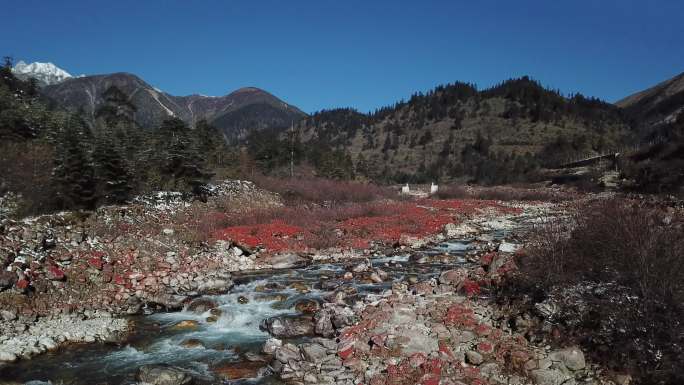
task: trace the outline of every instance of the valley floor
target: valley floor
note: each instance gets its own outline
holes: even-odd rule
[[[288,290],[274,279],[254,290],[269,295],[274,307],[289,307],[293,313],[263,318],[260,328],[270,336],[261,349],[231,358],[227,364],[212,365],[210,377],[194,378],[201,383],[252,377],[273,378],[292,383],[383,384],[521,384],[628,383],[629,377],[610,373],[588,361],[578,346],[559,346],[554,340],[552,328],[542,328],[543,314],[525,314],[512,322],[510,309],[493,300],[499,284],[516,271],[529,228],[564,210],[564,204],[447,199],[387,200],[349,205],[339,209],[312,206],[284,208],[278,195],[259,189],[249,182],[227,181],[217,186],[208,203],[187,202],[172,193],[143,198],[128,206],[102,208],[88,218],[75,212],[4,222],[0,243],[5,258],[0,280],[0,315],[3,319],[0,346],[0,378],[15,365],[31,368],[24,360],[71,343],[127,341],[137,326],[127,315],[184,311],[172,314],[196,314],[166,328],[209,328],[223,317],[213,296],[226,294],[256,271],[297,273],[310,266],[335,266],[332,270],[316,275],[313,280],[291,283]],[[137,381],[153,383],[172,377],[180,385],[192,376],[180,368],[154,365],[135,369]],[[314,291],[317,295],[295,303],[291,298]],[[229,299],[238,307],[249,300],[237,295]],[[213,298],[197,312],[197,298]],[[467,247],[454,247],[453,241],[468,240]]]

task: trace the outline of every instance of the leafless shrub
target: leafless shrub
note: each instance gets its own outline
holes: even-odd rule
[[[471,198],[471,194],[464,186],[454,185],[446,185],[448,186],[440,187],[434,197],[441,199],[467,199]]]
[[[684,312],[682,305],[684,298],[684,217],[680,215],[624,200],[604,200],[575,207],[568,218],[550,220],[537,228],[526,257],[521,262],[522,275],[527,282],[527,290],[535,284],[548,294],[590,285],[625,289],[628,293],[584,291],[582,295],[583,310],[578,312],[578,306],[568,305],[560,310],[563,319],[572,320],[567,324],[569,332],[582,342],[593,357],[632,372],[639,377],[640,384],[681,383],[683,370],[678,346],[683,343],[684,327],[679,320]],[[656,373],[653,369],[656,365],[661,369]]]
[[[554,219],[539,228],[531,250],[531,260],[547,266],[547,280],[562,281],[579,275],[585,278],[606,280],[613,279],[635,289],[644,300],[664,299],[671,302],[680,297],[684,288],[684,230],[681,225],[671,218],[664,223],[662,214],[656,210],[619,200],[608,200],[594,203],[575,209],[568,224]]]

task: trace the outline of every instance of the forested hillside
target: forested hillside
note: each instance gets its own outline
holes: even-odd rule
[[[105,101],[95,113],[94,130],[87,125],[82,115],[51,108],[39,95],[34,82],[20,80],[13,75],[8,61],[0,72],[0,195],[11,192],[22,196],[19,213],[30,214],[68,208],[92,209],[98,205],[125,202],[140,192],[167,189],[192,192],[202,196],[202,186],[226,160],[226,145],[220,132],[202,120],[192,129],[180,119],[174,118],[167,119],[154,130],[142,130],[132,118],[137,108],[118,87],[110,87],[105,94]]]
[[[409,99],[366,115],[351,109],[322,110],[303,120],[293,131],[281,135],[280,140],[270,139],[269,151],[263,150],[259,152],[272,154],[265,166],[274,170],[287,163],[290,151],[284,151],[279,159],[277,148],[286,149],[294,144],[297,161],[314,163],[323,175],[349,175],[388,182],[426,182],[432,180],[457,180],[484,183],[501,183],[530,179],[538,167],[555,165],[577,154],[607,151],[618,147],[628,140],[630,132],[628,122],[619,108],[594,98],[588,98],[578,94],[566,97],[555,91],[546,89],[536,81],[525,77],[509,80],[491,88],[479,91],[473,84],[456,83],[438,87],[425,94],[416,93]],[[320,163],[336,165],[331,170]]]

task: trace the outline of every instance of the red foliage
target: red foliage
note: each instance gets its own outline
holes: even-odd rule
[[[480,294],[481,288],[480,290],[480,285],[476,282],[469,279],[466,279],[463,284],[463,289],[468,296],[474,296]]]
[[[280,220],[275,220],[269,223],[247,226],[234,226],[226,228],[217,232],[216,238],[223,239],[230,239],[235,242],[251,248],[261,246],[271,251],[276,252],[288,249],[293,250],[301,249],[301,243],[295,237],[302,234],[303,230],[298,227],[289,225]]]
[[[449,325],[469,327],[474,327],[477,323],[474,317],[474,311],[464,305],[460,304],[454,304],[448,309],[443,321],[445,325]]]
[[[441,232],[446,224],[456,222],[461,215],[471,215],[481,209],[489,207],[506,212],[512,210],[493,201],[461,200],[426,200],[412,202],[376,202],[360,204],[351,204],[326,208],[321,207],[310,209],[302,207],[274,209],[234,220],[219,219],[220,213],[212,216],[212,222],[222,221],[235,224],[212,233],[215,239],[230,240],[251,248],[261,247],[270,252],[299,251],[319,245],[326,245],[359,249],[366,249],[373,243],[389,245],[406,242],[408,238],[424,238]],[[479,288],[472,285],[473,294],[479,293]]]
[[[103,260],[99,257],[92,257],[88,259],[87,262],[89,266],[98,270],[102,270],[103,266]]]

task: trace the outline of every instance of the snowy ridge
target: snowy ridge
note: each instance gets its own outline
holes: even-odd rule
[[[35,78],[40,82],[46,85],[50,85],[59,83],[67,79],[72,78],[72,75],[50,62],[44,63],[40,62],[36,62],[28,64],[20,60],[12,70],[16,75]]]

